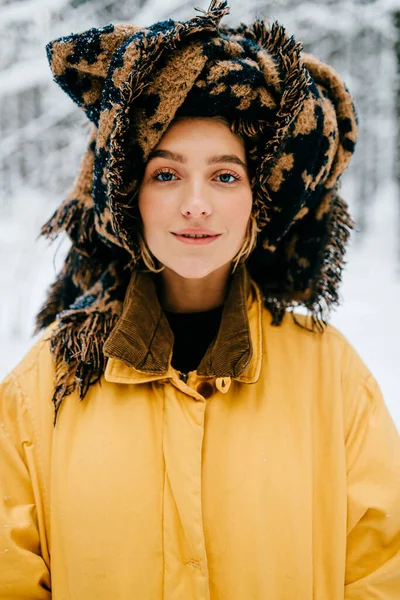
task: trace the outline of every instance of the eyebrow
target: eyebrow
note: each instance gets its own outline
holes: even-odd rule
[[[222,155],[215,155],[210,157],[207,161],[208,165],[214,164],[225,163],[231,163],[236,164],[241,166],[247,171],[247,165],[237,155],[233,154],[224,154]],[[154,150],[149,154],[148,162],[153,159],[159,157],[175,161],[184,164],[188,161],[186,159],[182,154],[173,152],[168,150],[157,149],[159,150]]]

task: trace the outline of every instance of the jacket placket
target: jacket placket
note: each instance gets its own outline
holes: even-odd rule
[[[199,377],[190,374],[187,384],[175,377],[163,386],[164,401],[163,446],[165,465],[165,481],[163,502],[164,578],[164,595],[166,599],[189,597],[195,600],[210,600],[208,570],[202,512],[202,457],[205,421],[206,399],[196,391]]]

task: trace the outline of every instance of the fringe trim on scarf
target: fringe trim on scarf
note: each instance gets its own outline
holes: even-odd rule
[[[296,325],[313,332],[317,331],[321,333],[325,330],[332,309],[340,304],[338,289],[342,280],[343,269],[346,264],[344,259],[347,243],[355,224],[348,211],[348,204],[333,189],[332,193],[332,205],[326,237],[321,258],[319,273],[313,277],[316,284],[309,299],[303,299],[299,301],[288,301],[282,298],[264,298],[265,305],[272,314],[272,324],[276,326],[280,325],[288,309]],[[296,306],[305,306],[308,311],[308,316],[311,320],[311,327],[305,326],[297,320],[296,315],[293,311]]]
[[[94,222],[94,212],[93,208],[89,208],[81,201],[75,199],[71,200],[67,200],[59,207],[48,221],[42,227],[40,234],[53,242],[64,230],[66,232],[73,243],[83,252],[88,256],[89,254],[87,249],[96,247],[96,234]]]
[[[348,211],[348,205],[338,194],[336,190],[332,190],[332,206],[327,238],[323,248],[323,254],[321,264],[320,276],[315,278],[316,285],[312,295],[309,301],[303,303],[312,313],[313,330],[316,329],[320,331],[325,329],[332,308],[340,304],[340,300],[338,291],[342,278],[343,269],[346,264],[344,259],[346,248],[351,232],[354,228],[355,224]]]
[[[99,280],[106,269],[105,260],[98,259],[94,256],[89,258],[74,246],[72,246],[67,255],[64,265],[55,282],[50,286],[46,300],[42,306],[36,318],[36,334],[41,329],[51,324],[56,318],[58,314],[67,309],[83,294],[93,286]]]
[[[41,235],[53,241],[61,232],[65,231],[73,242],[80,248],[90,248],[95,240],[94,211],[94,205],[92,193],[94,162],[94,153],[97,131],[96,127],[92,126],[89,135],[87,149],[82,157],[78,174],[71,191],[66,199],[45,224],[41,227]]]
[[[57,294],[66,280],[65,276],[53,285],[53,304],[47,301],[38,318],[38,329],[43,321],[52,322],[52,317],[56,316],[56,325],[50,337],[50,348],[56,367],[56,377],[53,401],[56,410],[55,419],[63,398],[77,389],[80,399],[84,398],[90,386],[98,381],[104,372],[106,359],[103,354],[103,346],[122,312],[123,302],[131,273],[127,267],[115,260],[109,264],[101,274],[94,272],[95,284],[87,289],[74,301],[69,301],[66,309],[59,312],[57,306],[53,308],[58,300]],[[56,315],[50,311],[57,310]]]
[[[104,372],[106,359],[103,354],[103,345],[117,321],[120,313],[106,312],[93,312],[89,316],[83,312],[80,316],[76,313],[63,319],[62,313],[60,317],[60,324],[51,337],[50,342],[51,353],[55,359],[55,388],[52,400],[55,406],[54,425],[56,421],[58,412],[63,399],[77,389],[81,400],[85,397],[90,386],[98,381]]]
[[[72,282],[71,261],[72,248],[67,257],[63,267],[56,280],[48,289],[47,297],[36,317],[36,321],[34,335],[36,335],[41,329],[45,328],[51,324],[59,313],[66,309],[76,299],[79,294],[78,290]]]

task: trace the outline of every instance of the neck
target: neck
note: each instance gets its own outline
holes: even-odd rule
[[[168,311],[180,313],[199,312],[207,311],[222,305],[225,301],[228,285],[230,265],[225,266],[200,279],[190,279],[182,277],[175,272],[165,267],[160,275],[161,287],[160,301],[164,309]]]

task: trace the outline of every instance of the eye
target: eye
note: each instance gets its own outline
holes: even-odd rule
[[[167,169],[161,169],[157,171],[156,172],[156,173],[152,175],[152,179],[153,179],[158,182],[168,182],[173,181],[172,177],[176,177],[175,173]]]
[[[221,172],[223,173],[219,173],[216,177],[217,179],[220,178],[219,182],[223,183],[228,184],[234,183],[237,181],[241,180],[241,178],[239,175],[229,172]]]

